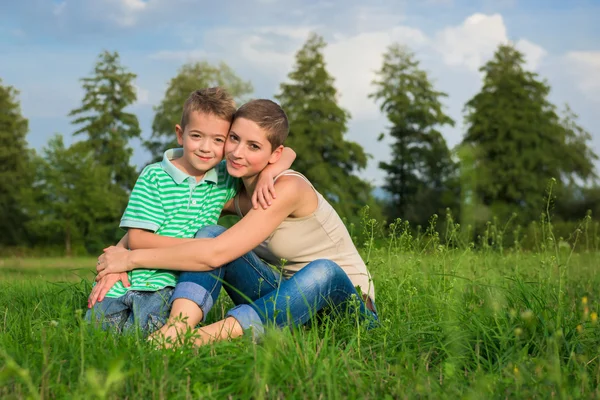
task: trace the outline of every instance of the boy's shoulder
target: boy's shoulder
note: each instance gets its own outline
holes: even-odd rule
[[[143,169],[139,176],[141,178],[143,177],[148,178],[159,177],[164,175],[168,175],[163,166],[162,167],[162,162],[157,162],[150,164],[143,168]]]
[[[214,168],[218,175],[219,186],[228,187],[232,187],[236,188],[239,182],[239,178],[232,177],[228,172],[226,162],[227,161],[223,160],[218,164]]]

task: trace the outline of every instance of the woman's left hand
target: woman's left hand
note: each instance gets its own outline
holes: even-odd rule
[[[130,257],[132,251],[119,247],[111,246],[106,248],[103,254],[98,258],[97,267],[96,267],[98,274],[95,279],[98,283],[106,274],[125,272],[129,271],[132,269]]]

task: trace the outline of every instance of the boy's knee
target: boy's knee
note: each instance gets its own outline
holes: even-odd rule
[[[210,225],[204,227],[197,231],[196,235],[195,233],[195,238],[213,238],[218,236],[227,230],[223,227],[218,225]]]

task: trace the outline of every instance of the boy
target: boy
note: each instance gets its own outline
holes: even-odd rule
[[[236,109],[232,97],[219,87],[194,91],[185,102],[180,125],[175,126],[178,142],[182,149],[172,149],[165,152],[162,162],[149,165],[141,173],[131,194],[129,202],[120,223],[120,227],[128,230],[127,239],[129,249],[161,247],[171,245],[173,238],[192,238],[199,229],[207,225],[215,225],[225,204],[235,197],[238,180],[228,175],[225,162],[221,162],[223,155],[223,147]],[[101,322],[104,329],[114,327],[120,332],[138,326],[149,334],[163,325],[168,314],[170,296],[178,278],[173,272],[162,270],[139,270],[129,273],[129,285],[118,282],[108,291],[103,301],[90,305],[85,319]],[[294,158],[287,158],[273,169],[281,172],[290,166]]]

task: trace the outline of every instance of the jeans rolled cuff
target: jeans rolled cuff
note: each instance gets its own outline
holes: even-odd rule
[[[203,317],[202,322],[204,322],[208,313],[213,308],[213,300],[211,295],[204,287],[192,282],[179,282],[175,288],[169,302],[169,307],[171,307],[173,302],[177,299],[182,298],[187,299],[196,303],[203,313]]]
[[[235,318],[239,322],[245,332],[246,331],[251,330],[252,335],[253,339],[257,339],[264,334],[264,326],[262,321],[257,312],[250,306],[246,304],[242,304],[235,307],[228,311],[226,316]]]

